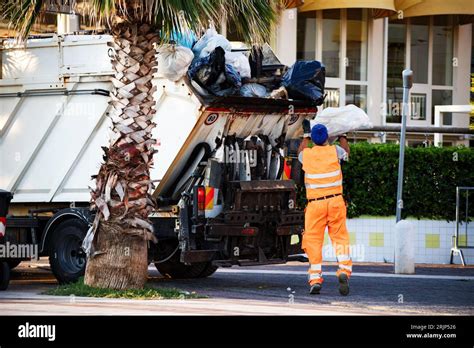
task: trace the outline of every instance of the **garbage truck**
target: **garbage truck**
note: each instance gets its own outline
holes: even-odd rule
[[[211,276],[219,267],[262,265],[302,259],[301,240],[304,213],[297,203],[295,184],[291,177],[291,158],[297,148],[294,143],[302,134],[302,122],[315,116],[317,108],[309,101],[233,96],[205,96],[200,94],[196,85],[185,76],[176,82],[154,77],[156,108],[154,136],[158,143],[151,175],[155,186],[153,194],[157,208],[150,216],[158,242],[149,244],[148,257],[162,275],[173,278],[195,278]],[[90,175],[97,174],[102,156],[101,146],[107,146],[110,126],[108,96],[111,89],[110,35],[53,35],[28,39],[27,49],[12,45],[10,40],[5,40],[1,45],[0,110],[0,204],[0,245],[30,245],[36,248],[38,256],[48,256],[52,272],[60,283],[74,282],[84,274],[86,261],[82,243],[96,213],[89,208],[90,188],[95,186]],[[4,253],[0,258],[2,265],[12,268],[34,256],[18,253],[14,256]]]

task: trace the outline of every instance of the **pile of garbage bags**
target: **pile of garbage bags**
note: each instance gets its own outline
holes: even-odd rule
[[[268,44],[261,47],[255,46],[250,49],[232,50],[232,45],[224,36],[217,33],[215,29],[208,29],[199,40],[191,30],[184,33],[172,33],[171,38],[173,43],[160,46],[158,50],[158,77],[166,78],[172,81],[178,81],[186,75],[197,92],[204,96],[235,96],[265,98],[302,100],[308,101],[315,105],[321,105],[324,99],[325,68],[319,61],[299,61],[289,68],[279,62]]]

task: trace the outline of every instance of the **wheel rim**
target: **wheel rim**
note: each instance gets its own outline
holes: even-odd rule
[[[65,270],[70,273],[75,273],[79,272],[84,268],[86,261],[85,255],[82,249],[82,240],[76,236],[70,235],[63,241],[63,246],[58,252],[59,260]]]

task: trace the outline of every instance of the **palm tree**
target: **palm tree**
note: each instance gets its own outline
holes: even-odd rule
[[[83,0],[88,6],[95,21],[105,24],[110,30],[113,40],[111,44],[116,51],[111,61],[116,74],[112,79],[113,86],[110,102],[113,111],[110,115],[112,122],[112,130],[108,149],[104,147],[103,163],[95,176],[96,186],[91,192],[91,206],[98,211],[93,226],[94,234],[91,253],[88,259],[84,283],[96,287],[122,289],[143,287],[147,279],[147,246],[149,241],[154,239],[152,226],[148,218],[155,206],[150,194],[152,187],[150,177],[155,141],[152,137],[154,106],[152,78],[157,66],[155,45],[168,40],[173,32],[187,28],[199,31],[206,27],[210,21],[219,22],[224,18],[231,18],[235,24],[234,30],[251,42],[262,42],[269,36],[272,24],[276,21],[280,3],[275,0]],[[26,38],[33,24],[40,19],[46,0],[2,0],[0,11],[22,40]]]

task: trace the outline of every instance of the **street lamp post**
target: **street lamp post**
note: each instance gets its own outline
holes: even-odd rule
[[[413,71],[409,69],[405,69],[402,73],[403,81],[403,93],[402,116],[402,123],[400,139],[399,165],[398,172],[397,198],[396,215],[396,222],[399,222],[401,219],[401,214],[403,207],[402,190],[403,192],[404,166],[405,138],[406,134],[406,126],[409,108],[409,98],[410,90],[413,84]]]
[[[413,73],[410,69],[406,69],[402,72],[403,80],[403,93],[402,116],[402,121],[400,141],[397,196],[396,216],[395,239],[394,272],[397,274],[415,274],[415,231],[412,224],[409,221],[401,220],[401,214],[403,207],[403,201],[402,194],[403,190],[404,168],[404,161],[406,126],[409,108],[409,95],[412,84]]]

